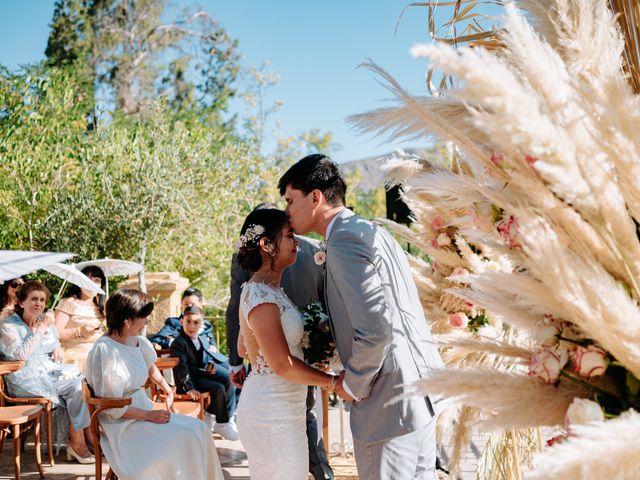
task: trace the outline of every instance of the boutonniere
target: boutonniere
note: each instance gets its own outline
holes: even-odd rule
[[[319,249],[315,252],[314,257],[314,261],[317,265],[321,265],[325,264],[326,260],[326,254],[327,246],[326,241],[322,241],[321,243],[320,241]]]

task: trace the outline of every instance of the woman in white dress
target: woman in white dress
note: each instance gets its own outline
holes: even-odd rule
[[[136,290],[122,289],[112,294],[106,305],[106,318],[108,333],[99,339],[89,353],[86,365],[86,378],[97,397],[131,397],[131,406],[104,411],[100,420],[104,433],[101,437],[101,445],[108,463],[121,480],[201,479],[206,480],[223,480],[223,475],[211,434],[205,424],[197,419],[173,413],[173,393],[155,365],[156,354],[150,342],[140,334],[154,306],[150,296]],[[167,394],[167,409],[153,410],[153,404],[142,388],[148,377]]]
[[[240,299],[240,332],[238,347],[243,357],[251,359],[252,370],[244,384],[237,412],[237,424],[241,440],[246,450],[252,480],[306,480],[308,476],[308,446],[306,434],[306,407],[307,385],[314,385],[333,390],[337,377],[313,368],[304,363],[301,342],[304,331],[303,322],[299,312],[280,287],[281,272],[296,260],[297,242],[284,212],[276,209],[260,209],[251,213],[244,222],[239,243],[238,258],[244,269],[255,272],[244,286]]]

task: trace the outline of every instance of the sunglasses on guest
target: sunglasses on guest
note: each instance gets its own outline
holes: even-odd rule
[[[9,287],[10,287],[15,289],[20,287],[25,282],[15,281],[15,280],[9,283]]]

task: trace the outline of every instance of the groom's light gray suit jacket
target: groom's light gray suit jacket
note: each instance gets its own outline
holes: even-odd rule
[[[386,440],[406,434],[424,426],[439,412],[439,399],[427,397],[410,397],[391,403],[392,399],[406,391],[406,386],[425,376],[431,369],[444,367],[429,330],[406,255],[398,243],[381,227],[345,209],[337,215],[328,236],[325,281],[325,298],[340,358],[346,370],[345,382],[356,397],[362,400],[354,402],[351,412],[351,427],[354,438],[360,442],[369,443]]]

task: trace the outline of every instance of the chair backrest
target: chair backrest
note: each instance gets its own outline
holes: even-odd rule
[[[99,415],[105,410],[113,408],[121,408],[131,404],[131,398],[96,397],[92,388],[85,379],[83,382],[83,395],[90,413],[90,430],[93,438],[96,463],[95,464],[95,473],[96,479],[102,479],[102,453],[100,443],[100,430]]]
[[[24,361],[0,361],[0,406],[4,406],[9,400],[8,396],[6,392],[6,388],[4,376],[5,374],[12,373],[18,370],[24,366]]]

